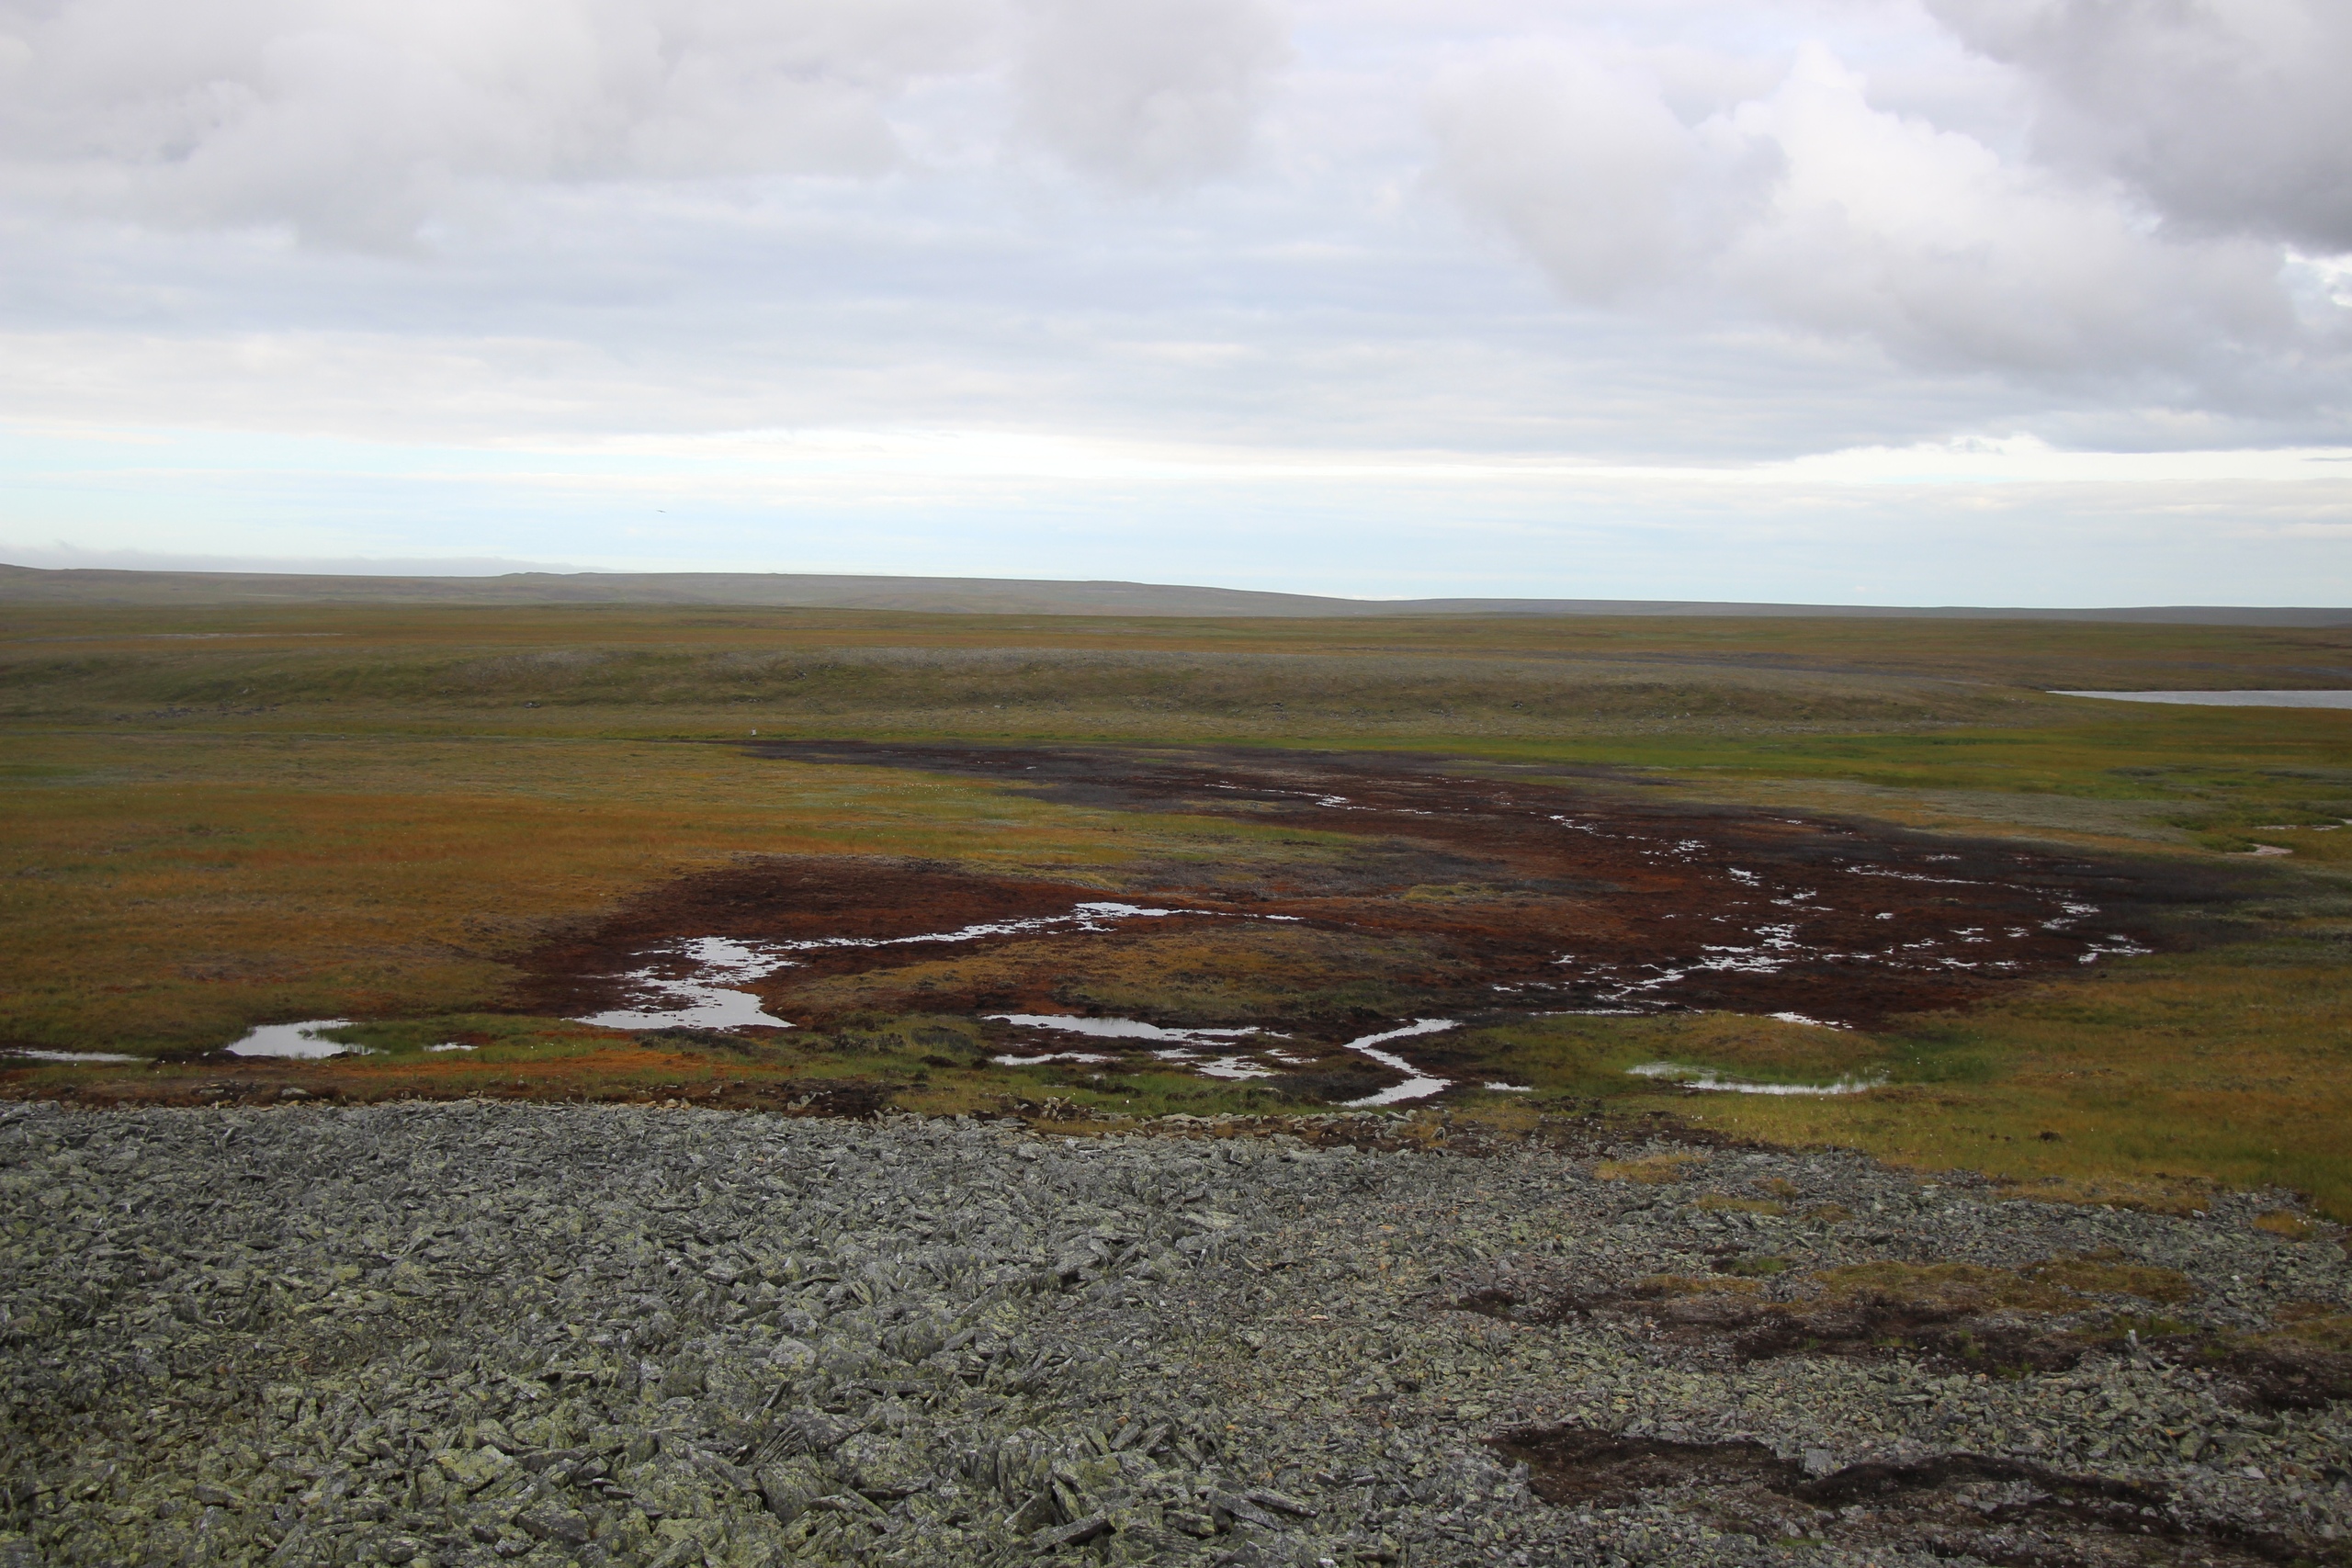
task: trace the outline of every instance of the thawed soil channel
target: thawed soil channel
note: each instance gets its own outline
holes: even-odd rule
[[[2225,1197],[2188,1220],[1998,1199],[1980,1185],[1929,1185],[1857,1157],[1690,1146],[1585,1147],[1574,1122],[1461,1153],[1390,1151],[1400,1124],[1382,1115],[1302,1118],[1298,1138],[1170,1122],[1160,1135],[1069,1140],[965,1120],[845,1122],[675,1109],[469,1104],[88,1112],[32,1104],[0,1109],[1,1564],[617,1565],[1149,1563],[1197,1568],[1527,1564],[2141,1565],[2345,1563],[2351,1517],[2352,1275],[2333,1226],[2297,1244],[2249,1223],[2277,1194]]]
[[[817,1026],[885,1014],[947,1014],[989,1020],[997,1055],[1023,1059],[1109,1057],[1102,1066],[1279,1079],[1295,1098],[1345,1105],[1427,1096],[1478,1073],[1439,1038],[1363,1051],[1418,1021],[1487,1021],[1524,1014],[1717,1010],[1834,1025],[1870,1025],[1896,1014],[1964,1005],[2003,984],[2151,950],[2166,904],[2216,896],[2212,875],[1752,809],[1699,807],[1627,788],[1464,775],[1427,758],[778,742],[754,748],[783,764],[864,764],[982,774],[1057,801],[1137,811],[1208,814],[1317,832],[1312,852],[1228,866],[1146,867],[1115,890],[910,862],[812,858],[759,859],[650,891],[613,919],[531,954],[524,1006],[618,1027]],[[1070,1029],[1131,1023],[1078,1043]]]

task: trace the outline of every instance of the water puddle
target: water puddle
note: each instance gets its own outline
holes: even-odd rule
[[[1822,1085],[1766,1083],[1721,1077],[1713,1070],[1663,1061],[1639,1065],[1627,1069],[1629,1075],[1661,1079],[1685,1089],[1755,1095],[1819,1097],[1860,1093],[1885,1085],[1886,1078],[1846,1078]]]
[[[2051,694],[2117,701],[2206,705],[2352,709],[2352,690],[2271,689],[2249,689],[2220,691],[2053,691]]]
[[[1277,1070],[1237,1055],[1228,1055],[1213,1061],[1195,1065],[1193,1070],[1206,1077],[1233,1080],[1241,1080],[1278,1077]]]
[[[1231,1080],[1273,1077],[1280,1070],[1239,1055],[1228,1055],[1202,1062],[1192,1047],[1225,1043],[1266,1032],[1259,1027],[1171,1029],[1129,1019],[1082,1017],[1063,1015],[992,1014],[988,1019],[1026,1028],[1069,1032],[1102,1039],[1143,1042],[1169,1046],[1150,1053],[1155,1059],[1179,1065],[1204,1077]],[[1105,1063],[1114,1057],[1079,1053],[1064,1053],[1027,1056],[1001,1055],[991,1059],[1002,1065],[1023,1066],[1057,1061]],[[1281,1061],[1295,1063],[1304,1059],[1272,1051],[1266,1054]]]
[[[469,1052],[478,1050],[479,1046],[474,1044],[452,1042],[434,1044],[424,1047],[428,1053]]]
[[[790,964],[790,961],[768,950],[720,937],[701,937],[679,944],[676,953],[694,971],[684,977],[662,975],[659,964],[628,974],[621,978],[671,1000],[668,1007],[612,1010],[576,1020],[594,1026],[624,1030],[682,1028],[726,1030],[752,1027],[787,1029],[794,1025],[765,1011],[758,995],[741,987]]]
[[[8,1050],[0,1054],[0,1063],[10,1061],[33,1061],[72,1063],[134,1062],[141,1059],[133,1055],[117,1053],[53,1051],[25,1048]]]
[[[321,1060],[345,1055],[371,1055],[367,1049],[321,1038],[323,1032],[352,1027],[354,1021],[333,1019],[257,1026],[239,1040],[222,1048],[227,1055],[250,1057]]]
[[[1272,1046],[1255,1055],[1229,1054],[1203,1060],[1199,1048],[1270,1032],[1258,1026],[1229,1028],[1170,1028],[1128,1019],[1058,1015],[990,1014],[989,1020],[1027,1028],[1071,1032],[1101,1039],[1140,1042],[1163,1047],[1148,1053],[1154,1059],[1181,1066],[1200,1076],[1229,1081],[1280,1077],[1283,1067],[1306,1065],[1312,1058]],[[1404,1058],[1377,1047],[1388,1041],[1454,1028],[1455,1021],[1426,1019],[1346,1043],[1343,1047],[1405,1076],[1405,1081],[1365,1099],[1346,1102],[1354,1107],[1382,1106],[1426,1098],[1452,1087],[1453,1080],[1427,1075]],[[1059,1060],[1103,1062],[1112,1058],[1067,1053],[1029,1056],[1001,1055],[992,1059],[1005,1065],[1023,1066]],[[1491,1087],[1518,1090],[1521,1086],[1497,1085]]]
[[[1404,1058],[1376,1047],[1388,1041],[1444,1031],[1457,1026],[1455,1020],[1422,1019],[1399,1028],[1369,1035],[1346,1043],[1344,1047],[1407,1076],[1406,1081],[1366,1098],[1346,1102],[1351,1108],[1371,1108],[1426,1098],[1451,1087],[1452,1080],[1426,1075]]]
[[[650,993],[669,1005],[613,1010],[574,1020],[595,1026],[624,1030],[685,1028],[723,1031],[752,1027],[789,1029],[794,1023],[770,1014],[749,986],[798,962],[789,954],[833,950],[971,942],[993,938],[1059,932],[1105,932],[1128,919],[1196,916],[1298,922],[1299,916],[1224,916],[1220,911],[1140,906],[1111,900],[1079,903],[1067,914],[980,922],[947,931],[897,937],[829,937],[752,942],[715,936],[690,939],[645,953],[656,962],[613,977]],[[1064,1021],[1017,1019],[1042,1027],[1065,1027]]]
[[[782,942],[773,944],[777,951],[793,952],[851,948],[876,948],[931,943],[959,943],[998,937],[1059,931],[1103,932],[1116,928],[1109,922],[1132,919],[1160,919],[1182,916],[1298,922],[1302,917],[1231,915],[1222,911],[1177,908],[1155,908],[1109,901],[1078,903],[1069,914],[975,923],[953,931],[888,938],[817,938]]]
[[[1201,1029],[1170,1029],[1126,1019],[1055,1015],[992,1014],[986,1018],[1021,1027],[1072,1032],[1098,1038],[1134,1040],[1190,1044],[1227,1041],[1262,1032],[1259,1027]]]
[[[1117,1059],[1110,1055],[1090,1053],[1070,1052],[1067,1053],[1050,1053],[1033,1055],[1003,1055],[992,1056],[990,1060],[999,1065],[1016,1066],[1035,1066],[1057,1062],[1069,1062],[1083,1064],[1108,1064]]]

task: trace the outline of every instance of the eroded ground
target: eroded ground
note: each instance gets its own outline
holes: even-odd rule
[[[1474,775],[1425,758],[781,741],[756,749],[783,767],[863,765],[981,775],[1057,801],[1148,814],[1207,814],[1255,823],[1278,852],[1227,864],[1176,863],[1122,870],[1109,885],[984,874],[952,863],[851,857],[754,857],[658,887],[527,956],[521,1007],[627,1028],[832,1028],[910,1013],[979,1021],[999,1058],[1272,1079],[1300,1097],[1340,1103],[1476,1077],[1480,1064],[1437,1025],[1567,1012],[1634,1013],[1705,1010],[1863,1029],[1899,1015],[1965,1006],[2002,987],[2181,941],[2164,915],[2223,890],[2220,875],[1806,816],[1698,807],[1621,783]],[[969,1037],[942,1032],[943,1066]],[[1366,1047],[1419,1020],[1421,1032]]]

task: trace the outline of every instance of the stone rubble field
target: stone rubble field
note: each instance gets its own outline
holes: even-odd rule
[[[2280,1198],[2238,1195],[2188,1219],[2003,1199],[1973,1178],[1930,1181],[1848,1155],[1496,1141],[1469,1153],[1381,1150],[1376,1116],[1296,1123],[1305,1139],[1200,1122],[1089,1139],[968,1120],[844,1122],[664,1108],[469,1103],[86,1112],[35,1104],[0,1110],[0,1319],[6,1391],[0,1564],[991,1564],[1050,1561],[1184,1564],[2233,1564],[2352,1562],[2352,1440],[2342,1357],[2278,1337],[2278,1325],[2352,1311],[2352,1270],[2332,1226],[2290,1240],[2249,1223]]]

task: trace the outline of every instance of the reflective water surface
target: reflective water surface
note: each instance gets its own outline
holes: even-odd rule
[[[321,1038],[322,1032],[351,1027],[353,1020],[334,1019],[257,1026],[238,1041],[224,1047],[225,1053],[240,1056],[303,1059],[324,1059],[341,1055],[370,1054],[364,1048]]]
[[[1886,1078],[1844,1078],[1826,1084],[1767,1083],[1722,1077],[1712,1070],[1666,1061],[1638,1065],[1626,1070],[1630,1075],[1663,1079],[1685,1089],[1769,1096],[1831,1096],[1859,1093],[1884,1086]]]
[[[2210,705],[2352,709],[2352,690],[2283,690],[2252,689],[2223,691],[2053,691],[2051,694],[2120,701]]]

